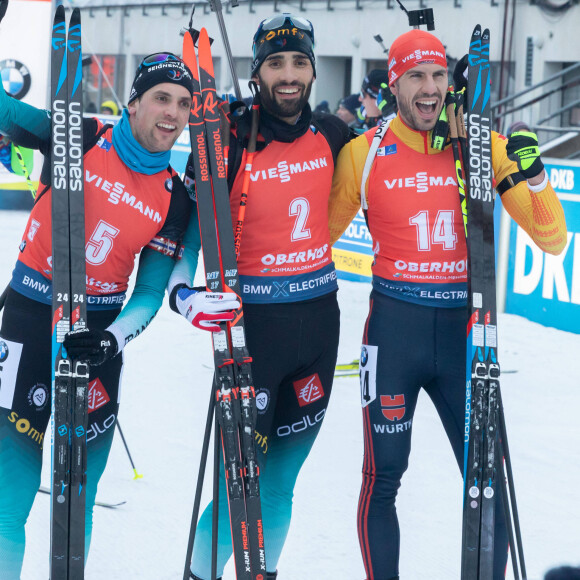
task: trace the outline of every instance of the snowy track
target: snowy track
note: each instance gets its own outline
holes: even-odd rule
[[[137,467],[144,477],[136,482],[118,434],[97,497],[105,501],[127,500],[127,504],[115,510],[95,509],[93,541],[87,565],[86,580],[178,580],[181,576],[211,380],[211,350],[209,336],[193,329],[165,307],[144,335],[127,347],[120,420]],[[502,315],[499,322],[500,361],[503,369],[518,372],[502,375],[502,387],[529,580],[541,580],[546,569],[562,563],[580,565],[580,503],[576,491],[580,481],[580,336],[544,327],[513,315]],[[362,462],[362,430],[358,378],[336,379],[330,406],[316,444],[297,482],[292,526],[279,566],[280,580],[363,580],[364,574],[356,532],[356,511]],[[398,509],[401,526],[401,580],[454,580],[459,578],[461,527],[461,480],[442,428],[429,398],[423,394],[416,410],[410,466],[399,494]],[[357,357],[367,307],[368,285],[339,281],[342,324],[339,360],[345,363]],[[22,580],[44,580],[48,577],[49,497],[38,495],[27,526],[27,547]],[[27,217],[25,213],[0,211],[0,284],[2,288],[9,279]],[[49,481],[49,448],[46,444],[43,484]],[[233,568],[229,564],[224,579],[233,580]],[[302,571],[308,561],[308,577]]]

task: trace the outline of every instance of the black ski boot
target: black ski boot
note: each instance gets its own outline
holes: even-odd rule
[[[277,570],[274,572],[267,572],[267,575],[266,580],[276,580],[277,578]]]

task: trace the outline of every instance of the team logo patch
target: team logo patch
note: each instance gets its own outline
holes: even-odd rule
[[[397,148],[396,143],[387,146],[381,147],[377,149],[376,156],[386,156],[394,154],[398,153],[397,152]]]
[[[300,407],[308,405],[320,399],[324,396],[323,388],[319,377],[317,373],[316,373],[306,378],[295,382],[293,384]]]
[[[178,81],[184,76],[182,71],[172,69],[172,70],[167,71],[167,75],[171,80]]]
[[[167,178],[167,180],[165,182],[165,187],[167,191],[171,192],[173,188],[173,182],[172,178]]]
[[[103,406],[111,400],[101,381],[98,378],[89,384],[88,405],[88,412],[90,413],[94,411]]]
[[[37,411],[41,411],[45,408],[47,403],[49,399],[49,390],[47,386],[41,383],[38,383],[32,387],[28,393],[27,398],[29,405],[35,407]]]
[[[268,389],[262,388],[256,392],[256,403],[257,409],[259,414],[264,414],[269,407],[270,399],[270,393]]]
[[[381,395],[380,399],[383,415],[390,421],[397,421],[402,419],[405,414],[405,398],[403,394],[391,396],[389,395]]]
[[[18,61],[13,59],[0,60],[0,74],[3,86],[6,92],[18,100],[24,98],[30,89],[31,83],[30,73],[25,65]]]
[[[97,144],[98,147],[108,152],[111,148],[112,146],[112,142],[108,141],[103,135],[99,140]]]

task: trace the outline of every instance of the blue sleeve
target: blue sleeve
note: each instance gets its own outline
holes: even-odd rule
[[[2,83],[0,83],[0,132],[8,136],[12,141],[18,145],[34,149],[40,149],[44,146],[47,146],[50,141],[51,129],[51,124],[49,112],[43,109],[39,109],[9,96],[4,89]]]
[[[168,286],[168,293],[170,294],[177,284],[183,284],[192,286],[198,263],[198,258],[201,245],[200,232],[197,211],[197,205],[194,204],[188,227],[184,239],[184,252],[181,260],[176,263],[170,278]]]
[[[127,303],[113,324],[106,329],[114,334],[120,350],[130,341],[144,331],[154,317],[161,306],[168,281],[175,263],[172,258],[149,248],[144,248],[141,253],[139,261],[135,286]]]

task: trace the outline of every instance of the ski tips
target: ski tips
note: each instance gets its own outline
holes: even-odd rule
[[[210,41],[209,36],[206,29],[202,27],[200,34],[198,42],[199,50],[199,56],[200,60],[199,64],[201,68],[205,71],[213,78],[214,76],[214,70],[213,63],[211,55]]]
[[[187,67],[189,68],[194,80],[195,81],[199,81],[198,68],[193,39],[189,30],[184,34],[182,57]]]

